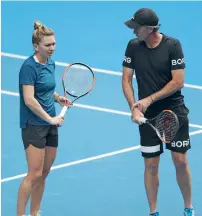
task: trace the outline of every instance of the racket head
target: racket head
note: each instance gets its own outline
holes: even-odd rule
[[[81,97],[87,94],[93,89],[95,82],[95,77],[94,73],[90,67],[83,63],[77,62],[75,63],[69,64],[65,69],[63,73],[62,80],[63,87],[64,91],[64,96],[66,97],[67,94],[75,98],[72,102]]]
[[[157,134],[161,140],[162,142],[167,143],[167,144],[172,142],[174,140],[177,133],[179,129],[179,121],[177,115],[171,110],[163,110],[156,118],[155,123],[155,127]]]

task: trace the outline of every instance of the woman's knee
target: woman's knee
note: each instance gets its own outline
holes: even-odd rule
[[[50,169],[44,169],[42,173],[42,176],[45,180],[48,175],[50,171]]]
[[[40,182],[40,180],[42,177],[42,171],[36,171],[34,172],[33,170],[32,172],[28,172],[27,176],[26,177],[27,181],[28,179],[32,185],[36,184],[39,180]]]

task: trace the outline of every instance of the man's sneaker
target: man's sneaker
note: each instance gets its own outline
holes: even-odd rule
[[[155,213],[150,214],[150,216],[159,216],[159,212],[155,212]]]
[[[184,216],[195,216],[195,213],[193,208],[185,208],[184,211]]]

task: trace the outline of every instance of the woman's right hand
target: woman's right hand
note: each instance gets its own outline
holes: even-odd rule
[[[58,116],[54,116],[56,117],[52,117],[49,122],[51,125],[57,125],[61,126],[64,120],[64,117]]]
[[[132,121],[138,124],[139,125],[143,124],[142,123],[140,120],[141,117],[144,117],[144,114],[140,111],[138,107],[134,107],[132,110],[132,114],[131,117]]]

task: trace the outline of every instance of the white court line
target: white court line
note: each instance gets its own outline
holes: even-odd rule
[[[140,148],[140,146],[134,146],[132,147],[123,149],[107,153],[91,157],[75,161],[54,166],[51,169],[51,170],[58,169],[79,164],[84,163],[95,160],[112,156],[123,153],[132,151],[136,150]],[[25,176],[26,176],[27,173],[19,175],[17,175],[12,177],[6,178],[1,180],[1,182],[5,182],[21,178]]]
[[[131,116],[131,113],[117,110],[115,110],[104,108],[93,106],[86,105],[82,104],[79,104],[75,103],[74,106],[81,108],[94,110],[104,112],[116,114],[120,115]],[[1,94],[4,94],[14,96],[19,96],[19,93],[7,91],[5,90],[1,90]],[[190,123],[189,126],[192,127],[202,129],[202,126],[201,125],[193,124]]]
[[[196,135],[202,133],[202,130],[196,130],[198,131],[194,131],[188,134],[192,135],[190,136]]]
[[[98,69],[96,68],[92,68],[93,71],[102,73],[107,74],[119,76],[121,76],[123,75],[119,72],[112,71],[108,70]],[[7,57],[19,59],[26,59],[29,57],[27,56],[20,55],[9,53],[1,52],[1,55]],[[59,66],[63,66],[65,67],[69,65],[69,63],[55,61],[55,64]]]
[[[97,72],[111,75],[122,76],[122,74],[123,73],[114,71],[101,69],[96,68],[92,68],[93,71]],[[7,57],[19,59],[26,59],[29,57],[27,56],[20,55],[9,53],[1,52],[1,55]],[[195,89],[202,90],[202,86],[188,84],[184,84],[185,87]],[[67,63],[55,61],[56,65],[60,66],[64,66],[64,67],[70,64],[68,63]],[[135,76],[134,77],[135,79]]]
[[[85,163],[87,162],[96,160],[104,158],[109,157],[120,154],[124,153],[129,152],[140,149],[140,145],[136,146],[135,146],[119,150],[103,154],[91,157],[86,158],[84,159],[78,160],[71,162],[58,165],[54,166],[52,166],[51,170],[54,170],[63,168],[79,164]],[[26,176],[28,174],[26,173],[24,174],[22,174],[11,177],[5,178],[1,180],[1,183],[10,181],[22,178]],[[191,136],[202,133],[202,130],[198,130],[190,133],[188,134]]]
[[[194,128],[198,128],[202,129],[202,126],[201,125],[191,124],[190,122],[189,126]]]

